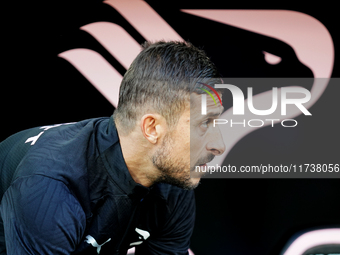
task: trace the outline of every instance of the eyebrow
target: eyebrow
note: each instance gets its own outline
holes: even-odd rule
[[[216,113],[218,112],[215,113],[212,112],[208,113],[206,115],[202,115],[203,118],[210,117],[216,117],[220,116],[221,113]]]
[[[205,117],[202,118],[211,117],[216,117],[220,116],[223,112],[224,111],[224,107],[222,106],[220,107],[222,107],[220,112],[209,112],[205,115],[201,115]]]

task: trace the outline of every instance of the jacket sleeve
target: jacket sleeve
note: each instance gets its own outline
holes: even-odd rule
[[[177,255],[187,255],[190,244],[190,239],[193,231],[195,220],[195,199],[193,191],[183,191],[181,195],[178,197],[178,201],[169,204],[169,208],[170,212],[169,216],[166,222],[160,231],[155,235],[151,234],[150,238],[145,241],[142,245],[136,247],[136,255],[154,255],[158,254]]]
[[[86,223],[86,218],[81,206],[74,196],[70,192],[66,185],[60,181],[38,175],[20,178],[13,182],[9,189],[5,193],[1,202],[0,211],[3,220],[6,244],[7,254],[27,254],[31,255],[36,254],[69,254],[75,250],[83,235]]]

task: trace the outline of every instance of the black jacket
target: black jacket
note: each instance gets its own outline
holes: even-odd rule
[[[193,230],[195,213],[194,191],[188,191],[166,184],[157,184],[148,189],[134,182],[129,173],[123,158],[116,128],[112,117],[86,120],[80,122],[29,129],[18,133],[8,138],[0,144],[0,195],[2,199],[0,207],[0,254],[5,254],[5,247],[8,255],[33,254],[126,254],[128,249],[136,245],[136,254],[187,254],[191,235]]]

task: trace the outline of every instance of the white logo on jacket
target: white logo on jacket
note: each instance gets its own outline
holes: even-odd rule
[[[110,238],[105,242],[103,244],[99,245],[95,239],[90,235],[87,235],[86,238],[85,242],[87,242],[87,243],[92,245],[93,247],[97,248],[97,253],[100,254],[101,247],[105,244],[111,240],[111,238]]]
[[[142,241],[138,241],[136,242],[130,243],[130,246],[137,245],[139,245],[148,238],[150,237],[150,233],[147,231],[136,228],[135,230],[139,235],[139,239]]]

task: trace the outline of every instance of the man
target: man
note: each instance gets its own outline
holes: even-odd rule
[[[219,132],[211,131],[211,122],[222,112],[222,106],[214,105],[211,100],[207,100],[208,115],[200,115],[200,98],[197,80],[210,79],[217,77],[216,69],[204,52],[185,42],[144,43],[144,48],[131,65],[124,76],[120,89],[119,104],[112,117],[91,119],[78,122],[34,128],[20,132],[8,138],[0,144],[1,205],[0,242],[0,254],[125,254],[129,248],[136,247],[136,254],[187,254],[194,224],[195,206],[193,189],[197,186],[201,177],[200,173],[193,174],[196,166],[203,165],[217,155],[223,154],[224,146]],[[193,103],[194,108],[190,109],[190,95]]]

